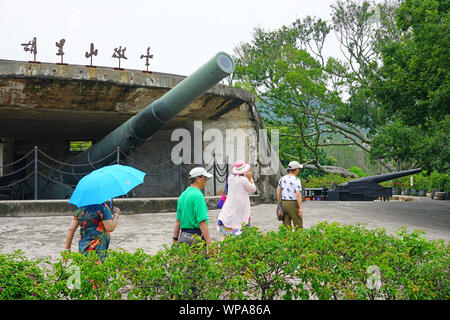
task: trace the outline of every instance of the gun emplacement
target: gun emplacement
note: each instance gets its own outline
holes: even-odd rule
[[[393,173],[364,177],[348,181],[337,186],[335,190],[328,190],[328,200],[361,201],[372,201],[378,198],[387,199],[392,196],[392,188],[387,188],[380,185],[378,183],[387,181],[410,175],[423,171],[420,168]]]
[[[61,184],[74,185],[88,171],[97,169],[114,161],[117,156],[112,153],[119,147],[126,155],[148,140],[159,130],[178,114],[208,90],[234,71],[235,65],[231,57],[223,52],[219,52],[205,64],[166,93],[124,123],[87,150],[68,161],[72,166],[65,166],[61,168],[55,180],[59,180],[62,184],[51,183],[47,186],[46,190],[42,190],[48,198],[67,198],[68,189]],[[71,172],[66,174],[60,172]]]

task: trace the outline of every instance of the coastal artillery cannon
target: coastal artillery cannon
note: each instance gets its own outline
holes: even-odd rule
[[[68,160],[70,165],[63,166],[53,178],[56,182],[47,184],[40,190],[39,194],[46,198],[60,199],[69,197],[73,190],[66,185],[75,185],[86,173],[112,163],[117,156],[114,152],[119,146],[121,151],[127,154],[147,141],[159,130],[168,123],[178,114],[215,85],[234,71],[235,64],[231,57],[223,52],[219,52],[196,71],[158,99],[154,101],[141,111],[129,119],[87,150]]]
[[[356,179],[337,185],[334,190],[328,190],[328,201],[372,201],[378,198],[389,199],[392,195],[392,188],[382,186],[377,183],[388,181],[413,174],[420,173],[422,169],[415,169],[380,175],[369,176]]]

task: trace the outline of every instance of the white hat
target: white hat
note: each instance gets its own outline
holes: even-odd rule
[[[292,161],[288,164],[288,168],[286,169],[292,169],[303,168],[303,164],[302,166],[299,162],[295,161]]]
[[[190,178],[193,178],[201,176],[205,176],[207,178],[211,178],[213,175],[209,173],[202,167],[195,167],[189,172],[190,176]]]
[[[251,167],[249,164],[241,160],[239,160],[235,162],[232,169],[232,174],[239,175],[243,175],[250,171]]]

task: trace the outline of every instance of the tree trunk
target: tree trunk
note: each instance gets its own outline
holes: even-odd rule
[[[306,164],[302,167],[314,170],[318,170],[331,174],[337,174],[342,175],[342,176],[347,178],[351,177],[352,178],[356,178],[357,176],[353,173],[345,169],[345,168],[333,166],[323,166],[317,167],[316,165],[312,164]]]

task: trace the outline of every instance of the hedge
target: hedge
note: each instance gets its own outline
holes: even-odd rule
[[[345,225],[323,222],[311,228],[292,230],[281,225],[277,231],[263,233],[254,227],[247,229],[243,235],[228,238],[207,247],[202,243],[194,247],[181,244],[165,248],[154,255],[145,254],[141,248],[133,253],[122,250],[110,250],[103,264],[98,261],[98,257],[92,251],[87,258],[78,253],[64,252],[57,262],[52,262],[48,259],[28,260],[21,251],[0,255],[0,299],[441,299],[448,300],[450,295],[449,270],[449,244],[442,240],[426,240],[422,231],[408,232],[405,227],[397,230],[395,235],[388,235],[384,229],[369,230],[360,225]]]

